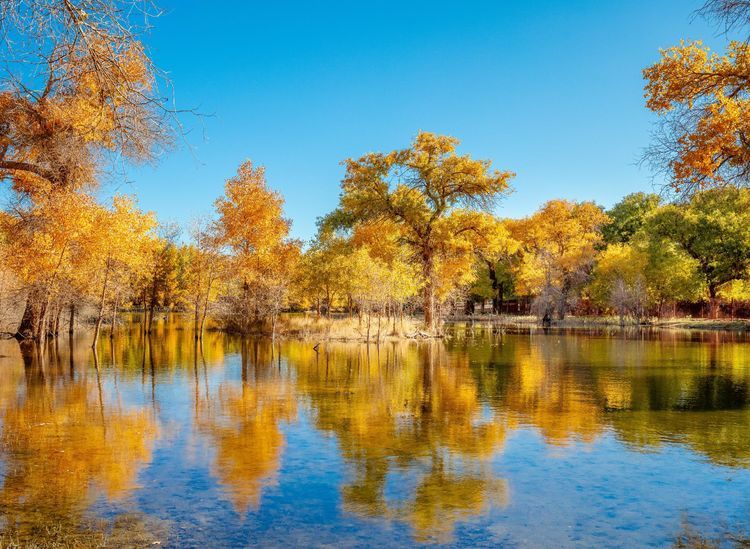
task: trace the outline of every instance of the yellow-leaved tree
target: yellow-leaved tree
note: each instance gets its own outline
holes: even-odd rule
[[[456,154],[457,139],[421,131],[410,147],[388,153],[369,153],[357,159],[345,160],[346,174],[342,184],[341,211],[355,222],[391,221],[399,227],[401,241],[407,245],[414,261],[418,262],[421,270],[424,320],[428,330],[435,331],[437,327],[436,307],[438,295],[445,295],[447,289],[461,282],[462,269],[457,269],[454,260],[462,249],[472,247],[468,235],[477,229],[476,217],[483,211],[489,210],[506,191],[513,174],[507,171],[491,170],[491,161],[474,159],[467,155]]]
[[[644,70],[646,106],[662,118],[654,143],[647,152],[647,159],[660,171],[666,175],[674,191],[686,195],[710,187],[721,187],[727,185],[747,186],[750,176],[750,45],[747,40],[729,41],[725,53],[712,52],[702,41],[681,41],[679,45],[662,50],[660,60]],[[747,25],[750,21],[750,13],[746,2],[708,0],[701,13],[723,24],[727,28]]]
[[[534,308],[538,315],[549,319],[554,313],[561,319],[573,307],[593,268],[597,247],[602,241],[601,229],[609,219],[602,209],[592,202],[577,203],[564,200],[551,200],[530,217],[508,223],[513,236],[520,242],[520,257],[516,274],[519,291],[536,296]]]
[[[82,0],[74,2],[66,0],[8,0],[3,3],[0,12],[0,27],[5,37],[14,37],[0,42],[0,56],[6,61],[0,87],[0,180],[10,180],[16,190],[34,194],[62,188],[79,188],[83,185],[93,183],[109,152],[137,161],[154,158],[161,146],[170,142],[170,113],[157,86],[158,74],[137,36],[144,23],[136,21],[139,5],[147,4],[138,0]]]
[[[118,307],[126,297],[130,280],[142,270],[146,265],[155,241],[154,231],[156,222],[153,214],[141,212],[132,198],[125,196],[115,196],[110,207],[93,205],[89,229],[81,238],[77,246],[77,253],[74,259],[78,278],[88,294],[97,303],[97,313],[92,346],[96,346],[107,306],[109,306],[112,314],[112,328],[114,329]]]
[[[36,201],[20,200],[9,214],[2,217],[2,229],[6,243],[5,265],[27,294],[25,310],[16,334],[20,338],[42,338],[46,333],[56,331],[60,310],[65,300],[78,291],[76,272],[73,262],[73,256],[81,240],[90,229],[93,221],[91,217],[95,203],[92,196],[64,189],[53,196],[40,196]]]
[[[233,283],[240,288],[239,295],[231,296],[231,309],[227,317],[230,327],[246,332],[267,320],[271,322],[272,335],[275,335],[276,323],[280,312],[286,301],[300,255],[300,243],[289,238],[290,221],[283,217],[283,199],[280,194],[268,188],[263,167],[254,167],[251,161],[241,164],[235,177],[228,180],[225,185],[225,194],[215,202],[219,218],[217,222],[217,242],[231,253]]]

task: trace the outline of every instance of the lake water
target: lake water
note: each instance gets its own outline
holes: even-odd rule
[[[384,343],[379,346],[324,342],[316,353],[313,342],[244,340],[210,332],[197,346],[190,330],[171,320],[145,338],[136,325],[121,329],[113,344],[105,336],[95,358],[86,335],[22,353],[16,341],[0,341],[0,545],[16,543],[129,546],[188,546],[433,545],[539,547],[671,546],[679,536],[698,534],[723,542],[750,532],[750,342],[738,334],[670,332],[516,332],[453,326],[446,341]]]

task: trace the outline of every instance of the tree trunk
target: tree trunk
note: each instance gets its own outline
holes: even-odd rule
[[[150,301],[147,313],[146,333],[151,335],[152,331],[154,312],[155,306],[154,301]]]
[[[74,333],[75,314],[76,310],[75,304],[71,303],[69,307],[69,321],[68,332],[71,337]]]
[[[422,261],[423,273],[425,284],[423,291],[424,322],[426,328],[429,333],[435,333],[436,329],[435,306],[434,271],[434,260],[432,252],[426,249],[422,253]]]
[[[60,319],[62,311],[62,305],[57,306],[55,311],[54,332],[54,336],[56,337],[59,335]]]
[[[95,350],[97,344],[103,318],[104,310],[105,306],[106,292],[108,282],[109,272],[109,262],[105,271],[105,275],[100,300],[99,306],[99,310],[97,318],[92,346]]]
[[[151,294],[149,301],[148,308],[148,314],[146,330],[148,334],[152,333],[154,311],[157,299],[158,287],[157,277],[155,273],[152,283]]]
[[[209,304],[210,296],[211,289],[213,284],[213,281],[210,277],[209,280],[206,291],[203,307],[202,315],[200,323],[199,338],[202,340],[203,335],[207,316],[207,312]]]
[[[142,297],[141,295],[143,312],[142,321],[142,332],[145,336],[147,329],[147,319],[148,315],[147,310],[147,295],[145,287],[142,292]]]
[[[42,341],[46,336],[48,316],[49,301],[49,297],[47,295],[42,302],[40,306],[39,317],[37,323],[35,337],[38,341]]]
[[[113,339],[115,335],[117,317],[118,307],[118,299],[117,294],[114,300],[111,319],[111,324],[110,339]]]
[[[17,339],[30,339],[34,337],[37,320],[37,311],[36,302],[37,292],[32,289],[27,297],[24,312],[21,321],[17,330]]]
[[[719,310],[719,300],[717,296],[717,286],[712,284],[713,285],[709,285],[709,314],[711,319],[717,319]]]
[[[200,299],[198,295],[194,302],[194,339],[197,340],[199,339],[200,311]]]

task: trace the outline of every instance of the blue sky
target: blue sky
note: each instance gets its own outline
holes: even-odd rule
[[[497,168],[515,170],[514,191],[497,209],[499,216],[526,216],[550,198],[592,199],[607,207],[629,192],[653,189],[650,172],[636,163],[648,141],[654,118],[644,107],[641,69],[658,59],[658,48],[676,44],[680,38],[699,38],[718,49],[725,43],[715,30],[691,14],[702,3],[686,0],[479,2],[333,2],[160,0],[165,12],[145,39],[157,64],[170,73],[178,108],[196,108],[212,116],[186,120],[192,151],[183,147],[167,155],[156,166],[130,169],[128,184],[112,185],[107,190],[137,194],[142,207],[157,212],[161,220],[186,224],[197,215],[210,214],[225,181],[246,158],[266,167],[269,184],[285,195],[287,216],[293,219],[293,236],[307,239],[315,233],[315,219],[337,205],[343,159],[372,151],[386,151],[406,146],[419,129],[452,135],[461,139],[461,151],[492,160]]]

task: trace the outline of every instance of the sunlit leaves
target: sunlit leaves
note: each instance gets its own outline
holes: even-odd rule
[[[745,42],[730,42],[725,55],[710,52],[701,42],[682,42],[679,46],[662,51],[660,61],[645,70],[647,107],[665,118],[666,122],[650,152],[651,160],[668,173],[673,187],[677,192],[688,193],[708,187],[728,184],[747,185],[750,162],[750,150],[747,137],[750,108],[750,46]]]
[[[506,171],[492,170],[489,161],[473,159],[469,156],[456,154],[457,139],[420,131],[410,148],[384,153],[372,153],[346,161],[346,175],[342,183],[341,207],[343,212],[358,222],[386,221],[397,225],[401,232],[401,237],[422,269],[425,320],[429,329],[434,329],[435,300],[443,297],[466,279],[462,276],[470,267],[471,262],[461,261],[462,257],[470,256],[474,246],[469,234],[478,231],[477,219],[471,214],[481,210],[488,210],[507,189],[513,174]]]

